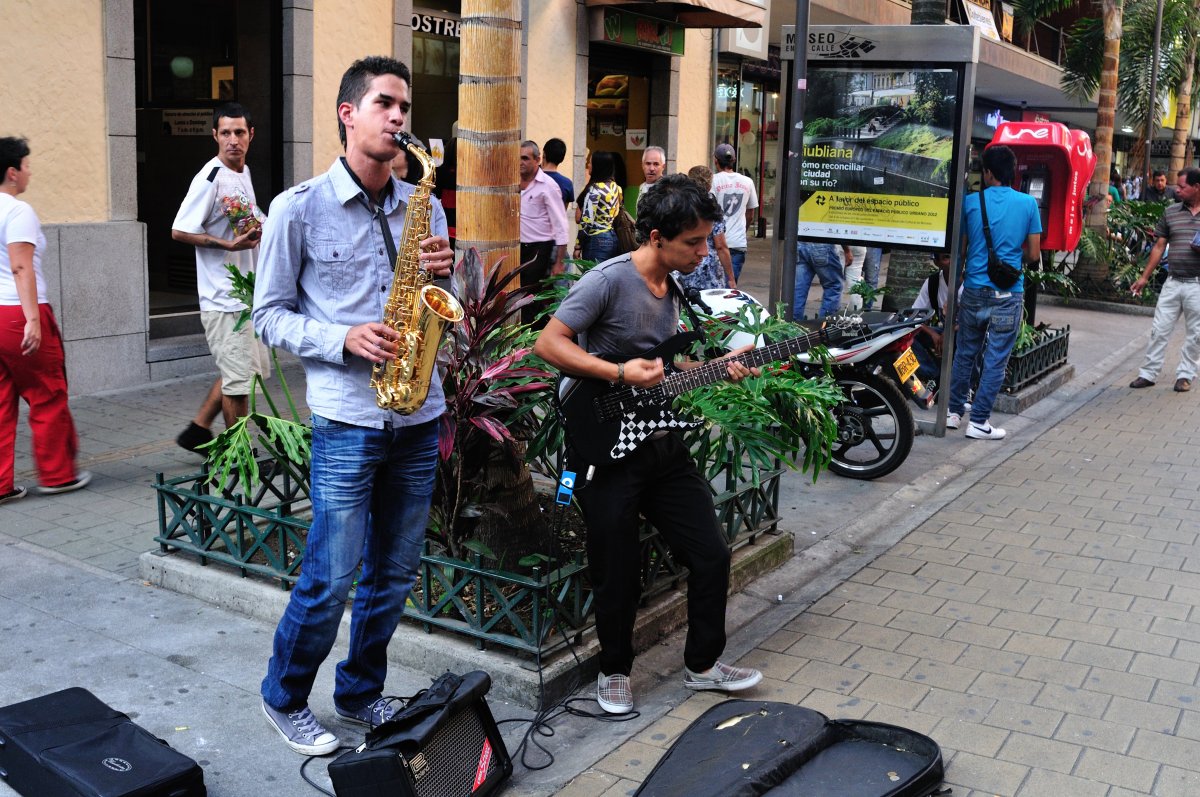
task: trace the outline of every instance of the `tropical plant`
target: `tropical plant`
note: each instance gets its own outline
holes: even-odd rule
[[[270,348],[270,356],[292,419],[280,417],[279,408],[268,391],[261,375],[255,373],[249,400],[249,412],[208,443],[202,446],[211,478],[218,491],[225,492],[233,475],[244,491],[248,491],[259,482],[258,447],[271,456],[279,468],[288,470],[302,484],[306,484],[311,454],[311,428],[301,418],[278,360],[275,348]],[[246,305],[233,329],[239,330],[249,322],[254,292],[254,272],[242,273],[235,265],[226,263],[232,281],[231,296]],[[270,409],[270,414],[259,412],[257,400],[260,393]]]
[[[743,479],[757,486],[759,473],[783,466],[811,472],[814,483],[831,458],[833,445],[837,440],[837,422],[832,410],[846,398],[829,375],[816,379],[808,378],[783,363],[763,367],[761,376],[750,376],[737,383],[722,381],[682,394],[676,400],[675,409],[683,414],[702,419],[704,424],[691,442],[697,461],[710,479],[730,467]],[[785,308],[781,305],[773,316],[760,317],[746,306],[733,318],[702,317],[707,340],[704,348],[713,352],[731,332],[742,331],[764,340],[783,340],[807,334],[812,330],[784,320]]]
[[[525,325],[510,322],[535,298],[524,288],[507,289],[520,276],[521,268],[505,273],[501,267],[486,269],[476,249],[469,249],[452,274],[453,291],[465,309],[463,322],[451,328],[440,360],[447,411],[441,418],[440,453],[433,512],[433,527],[451,555],[462,557],[465,546],[505,561],[512,561],[542,544],[545,532],[526,458],[526,445],[542,425],[553,377],[531,353],[536,332]]]
[[[1123,293],[1140,275],[1146,264],[1150,250],[1155,241],[1154,229],[1165,208],[1165,203],[1130,201],[1112,205],[1107,216],[1105,229],[1099,231],[1089,228],[1084,228],[1080,243],[1080,252],[1087,259],[1104,264],[1108,281],[1119,293]]]

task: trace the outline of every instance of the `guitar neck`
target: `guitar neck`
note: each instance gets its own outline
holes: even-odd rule
[[[749,368],[756,367],[786,359],[795,354],[805,351],[827,337],[824,329],[815,332],[764,346],[739,354],[737,359]],[[663,381],[660,386],[666,396],[674,396],[693,389],[725,379],[728,375],[728,360],[718,359],[706,361],[697,367],[676,372]]]

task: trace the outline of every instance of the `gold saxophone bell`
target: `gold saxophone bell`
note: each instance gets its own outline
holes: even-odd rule
[[[430,236],[430,198],[434,182],[434,162],[416,139],[405,133],[397,133],[397,142],[415,156],[425,170],[409,201],[394,272],[394,278],[382,321],[399,334],[397,358],[374,365],[370,384],[376,391],[378,406],[405,415],[411,414],[422,406],[427,397],[439,348],[449,326],[462,320],[464,313],[462,306],[452,294],[442,288],[429,284],[431,277],[420,265],[420,243]]]

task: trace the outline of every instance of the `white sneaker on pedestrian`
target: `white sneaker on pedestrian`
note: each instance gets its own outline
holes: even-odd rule
[[[959,429],[961,422],[961,416],[956,413],[950,413],[947,415],[946,426],[947,429]]]
[[[707,672],[697,673],[685,667],[684,672],[684,683],[687,688],[698,691],[705,690],[714,690],[730,692],[748,689],[758,684],[762,679],[762,673],[755,669],[731,666],[718,661]]]
[[[990,421],[981,425],[974,422],[970,422],[964,436],[972,439],[991,440],[997,440],[1002,439],[1007,435],[1004,429],[991,426]]]

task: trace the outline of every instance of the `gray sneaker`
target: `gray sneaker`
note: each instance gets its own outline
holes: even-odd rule
[[[347,710],[335,704],[335,710],[338,716],[347,721],[367,726],[371,729],[388,721],[402,708],[403,704],[400,699],[393,697],[381,697],[356,710]]]
[[[307,706],[292,712],[277,711],[263,701],[262,709],[269,722],[284,739],[286,744],[294,751],[307,756],[317,756],[329,754],[338,749],[340,742],[338,737],[323,727]]]
[[[685,667],[684,684],[688,689],[698,690],[739,691],[750,688],[758,684],[762,679],[762,673],[754,669],[730,666],[718,661],[713,666],[707,673],[696,673]]]

